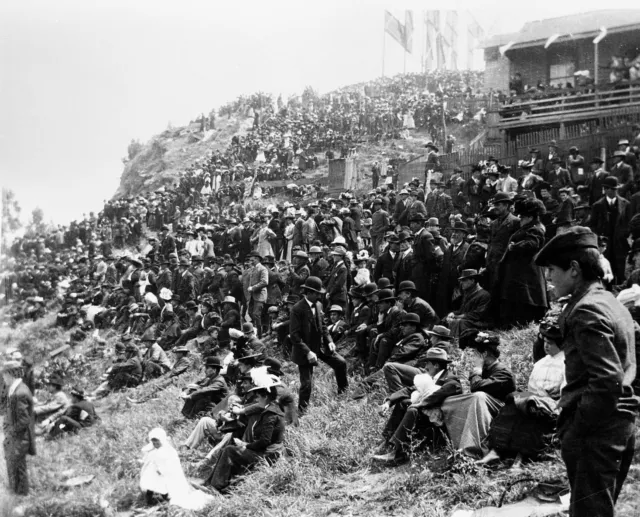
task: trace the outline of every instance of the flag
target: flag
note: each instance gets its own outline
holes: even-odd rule
[[[481,26],[471,16],[471,20],[467,28],[468,32],[467,37],[467,68],[471,69],[473,67],[474,59],[474,52],[477,47],[479,43],[484,37],[484,32]]]
[[[436,10],[428,10],[425,14],[426,32],[427,44],[425,64],[426,69],[430,69],[433,68],[434,64],[439,63],[438,38],[440,31],[440,12]]]
[[[547,40],[544,46],[545,50],[546,49],[561,36],[557,33],[552,35],[547,39]]]
[[[413,23],[413,12],[408,10],[405,13],[404,38],[404,48],[408,53],[412,53],[413,41],[414,24]]]
[[[400,23],[398,19],[396,18],[387,11],[385,11],[385,31],[393,38],[402,46],[405,47],[405,43],[404,26]]]

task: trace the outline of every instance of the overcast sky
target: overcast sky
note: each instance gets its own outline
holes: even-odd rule
[[[183,125],[192,118],[240,95],[257,91],[299,93],[308,84],[323,93],[340,86],[374,78],[381,74],[383,12],[386,4],[400,18],[403,8],[426,9],[425,2],[322,1],[250,1],[244,2],[164,0],[51,1],[5,0],[0,6],[0,177],[2,185],[13,189],[27,215],[36,206],[43,208],[47,220],[63,223],[81,217],[84,212],[100,210],[103,200],[111,197],[117,187],[123,167],[121,160],[132,137],[145,141],[165,129],[168,123]],[[578,2],[550,2],[523,3],[518,11],[512,2],[430,2],[428,8],[468,9],[489,34],[517,31],[526,20],[549,18],[583,10],[603,8],[603,4],[590,0]],[[400,47],[388,38],[385,66],[387,75],[403,71],[403,60]],[[406,63],[408,71],[420,71],[420,57],[418,53]],[[625,0],[615,8],[634,7],[633,2]]]

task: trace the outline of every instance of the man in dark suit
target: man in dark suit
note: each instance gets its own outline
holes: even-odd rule
[[[180,302],[184,304],[188,301],[197,299],[196,279],[189,269],[191,260],[184,256],[180,258],[179,273],[177,289],[177,293],[180,299]]]
[[[292,307],[290,315],[290,336],[292,347],[291,360],[298,365],[300,376],[300,385],[298,409],[301,415],[306,411],[311,395],[313,384],[313,369],[318,363],[318,357],[333,369],[336,376],[339,394],[344,392],[348,389],[347,368],[346,361],[335,350],[335,345],[331,339],[323,319],[322,306],[319,301],[325,293],[320,279],[316,277],[308,277],[302,288],[304,295],[302,299]]]
[[[393,451],[387,454],[382,454],[372,457],[377,461],[396,465],[408,461],[411,445],[417,438],[425,440],[430,446],[434,447],[444,443],[444,437],[440,428],[431,422],[425,411],[440,407],[446,398],[462,393],[462,387],[457,376],[448,370],[449,360],[447,352],[441,348],[434,347],[427,351],[425,362],[425,370],[434,380],[439,389],[430,395],[418,400],[413,404],[410,400],[415,387],[401,389],[388,397],[382,407],[385,414],[391,407],[393,409],[383,431],[383,442],[380,453],[384,453],[385,449],[393,446]]]
[[[376,262],[373,274],[373,278],[376,282],[381,278],[386,278],[393,282],[394,276],[394,269],[398,255],[399,241],[397,235],[391,235],[388,239],[388,247],[379,257]]]
[[[592,205],[591,228],[597,235],[605,236],[610,240],[604,255],[609,260],[616,283],[620,283],[624,280],[625,262],[629,249],[627,238],[629,234],[629,224],[631,217],[630,202],[618,194],[619,185],[618,180],[614,175],[602,180],[605,196]]]
[[[518,218],[511,213],[510,208],[513,203],[513,199],[507,193],[499,193],[494,196],[493,201],[494,211],[498,217],[491,224],[491,235],[488,246],[486,258],[487,291],[491,292],[498,280],[498,271],[499,265],[506,251],[511,236],[518,228],[520,223]]]
[[[29,495],[29,486],[26,456],[36,454],[35,444],[34,409],[32,393],[22,380],[22,365],[17,361],[8,361],[3,365],[2,372],[3,383],[7,386],[6,409],[6,414],[3,426],[4,438],[4,452],[8,475],[9,489],[14,493],[20,495]]]
[[[567,232],[553,238],[535,257],[535,264],[549,269],[549,278],[558,297],[572,296],[558,322],[562,336],[566,379],[559,402],[560,414],[557,426],[557,435],[560,439],[562,456],[566,465],[571,491],[570,516],[614,516],[614,507],[632,461],[635,447],[635,424],[639,403],[632,386],[636,376],[636,362],[634,324],[629,311],[610,293],[601,284],[602,271],[599,262],[598,237],[585,227],[573,227]]]
[[[326,281],[327,289],[326,300],[327,298],[327,306],[338,305],[345,311],[347,307],[347,279],[348,271],[344,262],[344,258],[346,254],[346,248],[337,245],[331,253],[333,260],[333,265]]]
[[[634,175],[633,168],[625,162],[626,156],[626,152],[618,150],[614,152],[612,158],[613,164],[610,168],[610,175],[616,177],[620,186],[620,196],[628,198],[630,194],[634,179]]]

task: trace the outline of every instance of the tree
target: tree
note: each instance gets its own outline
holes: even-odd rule
[[[15,194],[12,190],[3,188],[2,191],[2,220],[1,225],[2,243],[2,253],[6,253],[7,247],[7,243],[13,238],[13,234],[19,230],[22,226],[22,223],[20,219],[21,208],[15,197]]]

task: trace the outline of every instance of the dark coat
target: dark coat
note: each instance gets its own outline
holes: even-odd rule
[[[540,223],[531,223],[520,228],[512,235],[509,241],[509,247],[501,261],[499,271],[500,299],[525,304],[541,307],[548,306],[546,284],[542,268],[534,264],[533,258],[545,244],[545,234],[544,229]]]
[[[451,312],[452,304],[452,300],[455,288],[458,286],[460,273],[469,248],[469,244],[463,241],[455,250],[453,244],[444,252],[442,269],[439,278],[437,302],[436,308],[438,313],[442,318]],[[470,268],[479,269],[479,267],[468,266]]]
[[[276,403],[270,403],[262,412],[250,429],[248,428],[243,438],[249,438],[246,448],[260,454],[265,454],[270,445],[280,444],[284,442],[286,424],[285,423],[284,414],[280,408]]]
[[[303,366],[309,365],[307,355],[311,350],[317,355],[320,353],[328,353],[328,345],[331,339],[324,321],[321,304],[316,302],[316,316],[314,316],[306,298],[303,298],[292,307],[290,314],[290,337],[292,345],[292,352],[291,359],[296,365]]]
[[[425,352],[428,347],[421,332],[416,332],[401,339],[393,348],[388,361],[393,362],[406,364],[415,359],[424,352]]]
[[[196,300],[197,296],[197,291],[196,280],[194,276],[191,272],[187,270],[184,274],[180,274],[178,287],[177,294],[179,295],[181,303],[183,304],[191,300]]]
[[[505,253],[512,234],[519,228],[520,220],[509,212],[507,215],[495,220],[491,224],[491,237],[489,241],[486,258],[486,266],[488,278],[488,285],[491,286],[498,280],[498,267]]]
[[[442,256],[436,253],[435,241],[427,237],[428,230],[423,229],[414,237],[413,252],[413,268],[411,277],[409,279],[413,281],[416,286],[419,296],[427,301],[433,301],[433,292],[436,287],[435,283],[442,266]]]
[[[422,328],[431,329],[434,325],[439,323],[439,319],[431,305],[424,300],[416,296],[411,303],[406,302],[403,307],[406,313],[410,313],[417,314],[420,318],[420,324]]]
[[[625,262],[629,249],[629,244],[627,240],[629,233],[629,224],[631,217],[630,202],[618,195],[615,209],[611,211],[608,205],[606,196],[597,201],[592,207],[591,218],[591,229],[598,235],[603,235],[609,237],[609,243],[605,254],[606,258],[610,261],[613,272],[618,282],[622,282],[624,278]]]
[[[472,374],[469,379],[471,392],[483,392],[505,402],[506,397],[516,389],[515,378],[510,369],[499,361],[495,361],[491,366],[484,366],[480,375]]]
[[[306,280],[310,275],[310,268],[305,264],[291,269],[287,279],[287,284],[289,288],[289,293],[291,294],[302,295],[301,287],[306,281]]]
[[[13,394],[7,397],[7,410],[4,422],[4,428],[5,440],[9,443],[13,443],[25,448],[27,454],[36,455],[35,425],[33,397],[28,387],[24,382],[20,382],[16,388]]]
[[[401,282],[414,279],[414,259],[413,250],[404,255],[404,252],[399,252],[399,256],[394,268],[394,287],[397,293],[398,286]]]
[[[391,252],[387,249],[386,251],[381,254],[376,262],[373,274],[373,277],[376,282],[381,278],[387,278],[393,281],[394,273],[395,258],[391,256]]]
[[[347,303],[347,277],[348,273],[347,268],[342,260],[334,265],[327,279],[326,289],[330,303]]]
[[[599,284],[593,284],[574,294],[562,313],[558,322],[563,338],[563,349],[565,356],[566,385],[562,390],[559,406],[563,413],[574,414],[571,425],[581,433],[587,434],[613,417],[625,415],[634,419],[638,406],[638,400],[631,387],[636,375],[634,324],[629,311]]]

